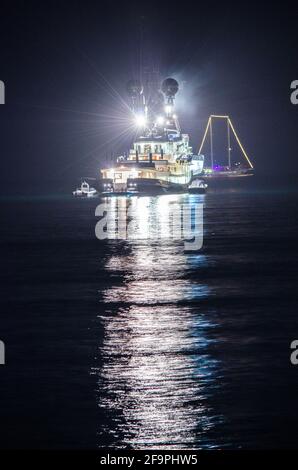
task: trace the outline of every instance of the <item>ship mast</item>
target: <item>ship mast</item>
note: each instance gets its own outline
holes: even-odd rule
[[[199,154],[201,154],[204,145],[207,137],[208,131],[210,131],[210,151],[211,167],[213,170],[214,158],[213,135],[213,128],[212,124],[214,119],[222,119],[226,120],[227,126],[227,139],[228,161],[228,166],[231,170],[231,130],[237,142],[242,153],[249,165],[250,169],[253,169],[253,165],[244,148],[235,129],[229,116],[225,115],[210,115],[209,119],[208,119],[205,131],[200,146],[199,150]]]

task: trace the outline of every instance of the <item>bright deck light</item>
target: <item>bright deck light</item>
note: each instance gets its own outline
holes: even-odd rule
[[[146,125],[147,119],[146,121],[146,116],[142,114],[138,114],[140,115],[136,115],[135,118],[136,125],[139,127],[145,127]]]
[[[168,114],[170,114],[172,110],[172,106],[170,105],[166,105],[165,108],[165,112]]]
[[[164,117],[163,116],[159,116],[158,118],[157,116],[157,122],[160,126],[161,125],[164,123]]]

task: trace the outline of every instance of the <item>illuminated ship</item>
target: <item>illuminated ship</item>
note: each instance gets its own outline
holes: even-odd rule
[[[212,183],[217,184],[226,181],[228,185],[232,178],[233,180],[253,175],[254,167],[243,146],[232,122],[229,116],[225,115],[211,115],[208,120],[207,124],[200,147],[199,152],[201,152],[205,144],[207,135],[209,134],[210,148],[210,160],[207,158],[209,165],[206,164],[206,158],[203,174],[204,179],[210,184]],[[220,163],[214,159],[214,135],[213,128],[216,122],[217,121],[221,121],[226,128],[226,134],[227,138],[226,142],[227,156],[222,158]],[[233,161],[232,156],[232,150],[236,149],[237,146],[242,156],[242,161]],[[231,137],[233,137],[234,146],[232,149]]]
[[[138,82],[133,80],[128,83],[127,90],[132,102],[132,110],[133,118],[138,129],[137,136],[128,155],[119,156],[113,167],[101,169],[101,189],[103,193],[148,193],[181,192],[187,191],[192,184],[193,191],[196,187],[198,192],[205,192],[207,185],[200,177],[203,171],[204,159],[202,154],[194,155],[189,144],[189,135],[182,133],[174,106],[175,96],[179,88],[176,80],[172,78],[167,78],[163,82],[160,90],[149,93],[150,98],[146,99],[142,85]],[[192,183],[199,178],[197,184]]]

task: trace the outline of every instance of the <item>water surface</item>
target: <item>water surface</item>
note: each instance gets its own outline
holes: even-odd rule
[[[98,200],[80,201],[67,198],[29,198],[2,201],[3,224],[1,238],[2,261],[0,338],[6,342],[7,365],[1,369],[0,418],[4,425],[0,443],[1,447],[74,448],[118,447],[143,448],[221,448],[296,447],[298,438],[296,392],[298,384],[298,369],[290,364],[290,342],[298,337],[297,302],[297,194],[277,191],[239,191],[210,192],[205,196],[176,196],[174,201],[185,204],[204,203],[204,247],[198,252],[184,252],[183,241],[169,237],[168,214],[169,196],[139,198],[139,236],[132,240],[97,240],[94,231],[97,220],[94,213]],[[159,238],[146,238],[149,226],[159,233]]]

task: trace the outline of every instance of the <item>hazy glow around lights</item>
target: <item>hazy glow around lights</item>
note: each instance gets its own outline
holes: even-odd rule
[[[159,116],[157,119],[157,123],[161,125],[164,123],[164,117],[163,116]]]

